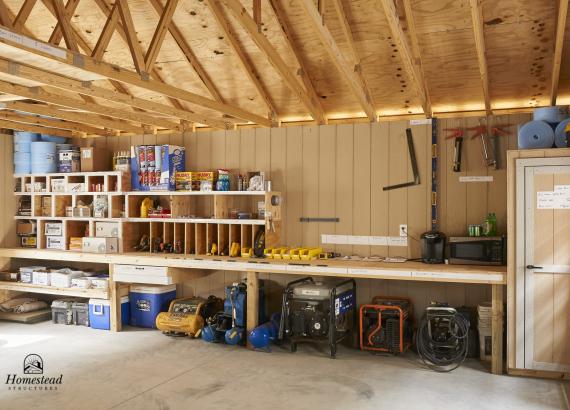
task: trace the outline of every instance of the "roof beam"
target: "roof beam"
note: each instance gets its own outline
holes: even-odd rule
[[[400,19],[393,0],[380,0],[383,6],[386,18],[395,42],[396,42],[406,73],[412,81],[426,117],[430,117],[432,114],[431,104],[424,87],[425,83],[422,73],[418,69],[413,59],[413,55],[400,23]]]
[[[154,65],[158,54],[160,50],[167,32],[169,31],[169,27],[178,2],[178,0],[167,0],[166,6],[165,6],[160,18],[149,47],[145,56],[145,63],[146,71],[150,72]]]
[[[36,4],[37,0],[25,0],[20,9],[13,22],[13,27],[20,31],[25,24],[30,14]]]
[[[348,62],[347,62],[331,34],[329,30],[323,24],[323,19],[313,1],[314,0],[299,0],[298,2],[302,7],[306,15],[309,19],[321,42],[337,69],[343,76],[357,100],[368,117],[372,121],[377,121],[378,116],[372,102],[371,97]]]
[[[76,122],[85,124],[89,124],[96,127],[102,127],[113,130],[129,132],[139,134],[143,134],[145,130],[143,127],[138,127],[125,122],[105,118],[95,115],[87,113],[67,111],[48,106],[37,104],[27,103],[19,101],[0,103],[0,108],[4,108],[17,111],[40,115],[48,116],[68,121]]]
[[[326,118],[318,100],[313,96],[309,95],[303,88],[288,66],[266,37],[257,30],[257,26],[255,22],[249,15],[238,0],[224,0],[226,4],[233,13],[235,17],[249,34],[252,39],[263,53],[265,54],[271,64],[280,75],[291,90],[300,100],[310,112],[314,119],[320,123],[326,122]]]
[[[485,110],[488,116],[492,114],[490,102],[489,85],[484,35],[483,24],[482,6],[480,0],[470,0],[470,5],[472,22],[474,33],[475,43],[481,80],[482,82]]]
[[[411,0],[403,0],[403,3],[405,12],[408,31],[411,41],[411,45],[413,57],[413,63],[415,64],[423,82],[423,88],[425,91],[426,105],[423,109],[426,117],[430,118],[433,114],[431,107],[431,100],[426,79],[424,74],[420,48],[411,4]]]
[[[261,32],[262,15],[261,6],[261,0],[252,0],[253,18],[257,26],[259,32],[260,30]]]
[[[55,119],[51,119],[40,117],[33,115],[25,115],[10,111],[0,111],[0,118],[6,120],[40,126],[45,126],[53,128],[65,129],[71,131],[88,134],[106,135],[105,129],[93,127],[87,125]]]
[[[28,124],[21,123],[9,121],[0,118],[0,128],[25,131],[29,132],[40,133],[63,137],[67,138],[71,138],[75,136],[73,132],[67,130],[63,130],[54,128],[50,128]]]
[[[115,31],[117,24],[118,19],[118,15],[117,6],[118,2],[115,3],[108,16],[102,31],[92,52],[91,56],[97,59],[102,59],[102,58]]]
[[[147,125],[157,126],[168,129],[178,129],[178,124],[173,122],[130,111],[121,110],[114,107],[109,107],[83,101],[75,100],[71,100],[67,95],[56,93],[46,91],[39,87],[26,87],[5,82],[0,80],[0,92],[3,92],[18,95],[33,100],[65,107],[76,110],[84,111],[119,119],[137,122]]]
[[[292,33],[289,26],[289,20],[283,8],[280,0],[269,0],[270,4],[280,26],[281,31],[289,49],[292,53],[294,55],[296,64],[299,68],[296,73],[301,80],[305,88],[311,99],[315,101],[318,106],[320,111],[323,111],[319,98],[309,76],[298,47],[295,43]],[[327,123],[326,119],[321,123]]]
[[[200,62],[186,41],[182,33],[174,22],[171,22],[169,26],[169,32],[173,37],[179,48],[207,90],[214,99],[219,102],[224,102],[222,97],[217,88],[203,68]],[[159,0],[149,0],[158,15],[162,15],[164,9]],[[100,0],[96,0],[101,7]],[[155,72],[153,75],[158,78]],[[172,102],[177,101],[178,100],[173,100]]]
[[[63,0],[52,0],[53,8],[55,11],[58,23],[50,38],[50,43],[57,45],[61,42],[61,36],[63,36],[68,49],[78,52],[79,50],[70,22],[70,18],[78,4],[79,0],[69,0],[65,8],[63,5]]]
[[[106,100],[131,106],[188,121],[212,126],[216,128],[225,129],[230,129],[232,125],[221,120],[205,117],[198,114],[168,106],[160,103],[147,100],[93,85],[89,82],[79,81],[43,70],[16,63],[6,60],[0,58],[0,73],[10,74],[15,77],[37,82],[45,85],[49,87],[53,87],[87,96],[101,98]]]
[[[555,44],[551,81],[550,104],[554,106],[556,105],[559,81],[563,47],[568,10],[568,0],[559,0],[559,9],[557,19],[557,24]]]
[[[117,2],[119,14],[121,18],[126,35],[127,42],[132,56],[135,68],[139,74],[144,75],[146,74],[145,67],[145,60],[139,43],[137,37],[131,13],[128,5],[128,1],[118,0]]]
[[[232,50],[236,55],[243,70],[255,87],[257,92],[269,110],[270,112],[270,117],[277,121],[277,113],[269,93],[261,82],[259,74],[251,62],[242,49],[235,34],[234,33],[229,22],[225,17],[219,4],[216,0],[206,0],[207,4],[209,7],[218,24],[224,33],[224,37]]]
[[[0,0],[0,23],[8,27],[13,27],[13,16],[10,10],[7,6],[3,0]]]
[[[36,40],[38,47],[33,47],[21,41],[25,40],[21,34],[13,33],[17,40],[6,38],[0,38],[1,47],[9,47],[12,52],[18,51],[21,57],[31,58],[35,56],[40,62],[48,60],[85,73],[92,73],[94,78],[100,79],[105,78],[115,80],[156,93],[161,94],[186,102],[256,123],[263,126],[271,126],[270,120],[237,107],[215,101],[197,94],[183,90],[171,85],[150,79],[144,78],[135,72],[98,60],[86,55],[74,53],[68,50],[60,49],[66,55],[62,55],[41,51],[42,41]],[[0,27],[5,30],[12,31],[5,27]],[[70,69],[70,77],[72,74]]]

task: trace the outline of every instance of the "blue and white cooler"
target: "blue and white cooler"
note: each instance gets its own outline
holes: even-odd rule
[[[169,305],[172,300],[176,298],[176,285],[132,285],[130,291],[130,325],[133,326],[149,328],[156,328],[156,318],[160,312],[168,311]]]
[[[110,301],[102,299],[89,299],[89,319],[90,327],[95,329],[110,330]]]

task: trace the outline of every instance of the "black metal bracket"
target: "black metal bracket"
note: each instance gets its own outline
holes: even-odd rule
[[[387,186],[383,187],[383,191],[391,190],[413,186],[420,184],[420,178],[416,156],[413,141],[413,137],[411,129],[407,127],[406,131],[407,141],[410,158],[414,180],[409,182]]]
[[[340,222],[340,219],[338,218],[332,217],[328,218],[310,217],[301,217],[300,220],[300,222],[304,222],[308,223],[313,222],[332,222],[336,223]]]

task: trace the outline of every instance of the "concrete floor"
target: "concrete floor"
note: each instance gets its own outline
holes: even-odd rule
[[[310,345],[300,345],[296,354],[277,348],[270,354],[230,346],[209,344],[202,341],[167,337],[156,331],[129,328],[120,334],[80,327],[54,325],[48,322],[35,325],[23,325],[0,322],[0,409],[226,409],[286,409],[439,409],[503,409],[566,409],[563,382],[490,375],[478,361],[471,360],[453,373],[442,374],[426,370],[411,353],[403,357],[374,356],[367,353],[341,348],[337,360],[332,360]],[[8,391],[5,383],[7,374],[18,373],[21,377],[23,358],[30,353],[38,353],[44,359],[44,375],[51,377],[63,374],[63,385],[56,391]]]

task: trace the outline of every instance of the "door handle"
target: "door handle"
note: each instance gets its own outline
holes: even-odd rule
[[[542,267],[540,266],[531,265],[527,265],[526,268],[529,269],[542,269]]]

